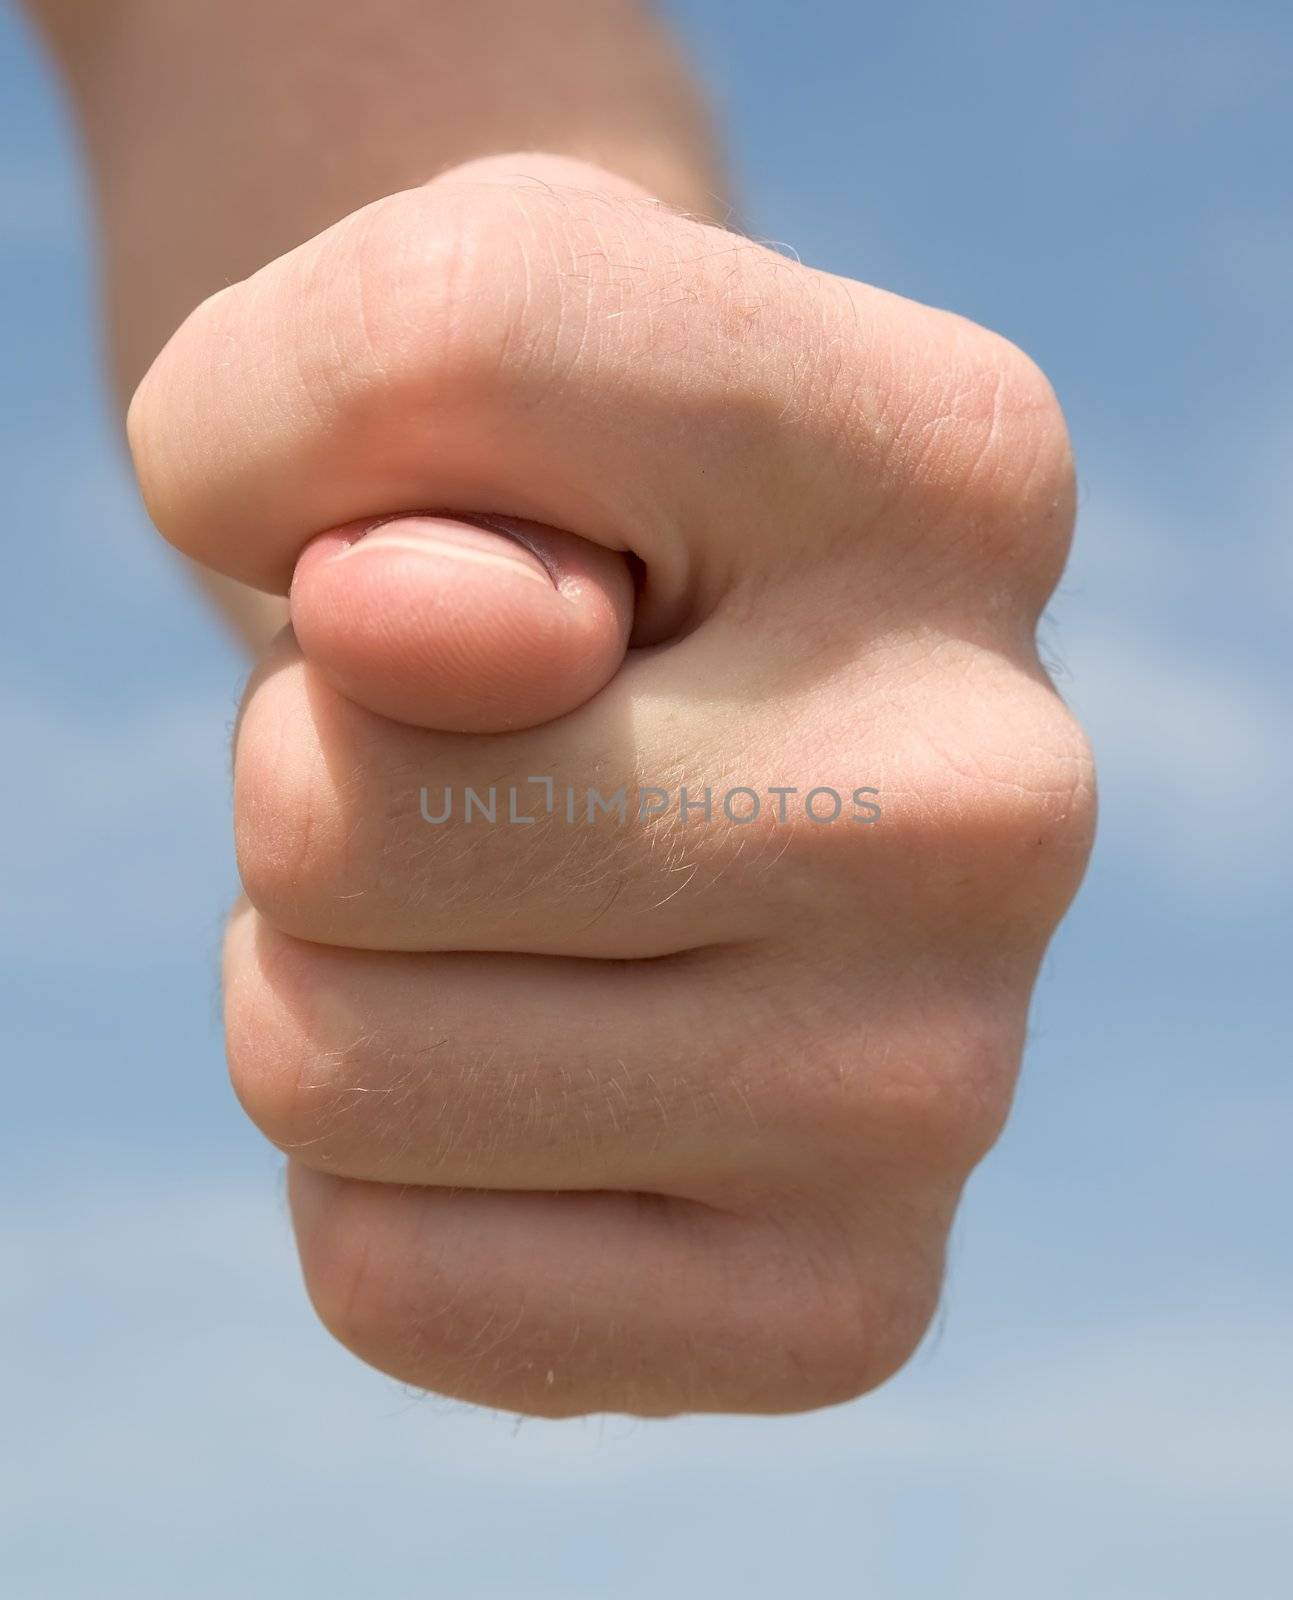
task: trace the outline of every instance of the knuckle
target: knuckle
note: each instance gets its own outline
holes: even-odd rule
[[[765,1089],[766,1121],[777,1129],[780,1174],[794,1174],[792,1184],[810,1180],[815,1194],[848,1198],[864,1192],[878,1173],[886,1183],[913,1184],[931,1194],[960,1183],[991,1148],[1008,1114],[1024,1039],[1028,985],[1018,973],[983,981],[973,963],[965,973],[945,960],[938,964],[936,985],[922,966],[912,965],[909,977],[887,980],[881,993],[859,999],[854,981],[832,980],[826,988],[805,988],[781,1003],[782,1047]]]
[[[224,1016],[226,1053],[231,1084],[243,1109],[262,1133],[279,1148],[326,1169],[334,1162],[333,1138],[341,1101],[336,1082],[347,1077],[346,1051],[321,1051],[316,1041],[315,1014],[329,1003],[326,986],[312,948],[278,933],[253,912],[231,927],[226,942]]]
[[[235,750],[233,800],[235,852],[244,892],[257,911],[277,928],[306,937],[326,924],[328,899],[340,849],[335,811],[328,798],[329,780],[304,681],[304,668],[299,665],[263,675],[250,687],[240,718]]]
[[[156,412],[153,398],[158,384],[156,359],[135,389],[127,410],[125,422],[126,439],[141,497],[154,525],[162,526],[160,486],[157,480],[157,447],[154,429]]]
[[[877,1308],[872,1295],[866,1305],[848,1314],[840,1310],[819,1320],[808,1356],[802,1390],[795,1398],[795,1409],[812,1409],[851,1401],[875,1390],[904,1366],[917,1349],[934,1309],[905,1304]]]
[[[1022,1047],[1024,1005],[1021,997],[985,1003],[972,997],[943,1000],[936,1016],[928,1005],[908,1013],[920,1020],[886,1028],[882,1048],[844,1054],[831,1124],[831,1142],[846,1174],[855,1170],[860,1152],[874,1165],[927,1181],[965,1177],[986,1154],[998,1136],[1009,1108]]]
[[[305,1287],[318,1318],[330,1334],[352,1352],[381,1366],[375,1355],[389,1343],[396,1316],[388,1295],[389,1276],[373,1267],[383,1254],[379,1195],[375,1205],[365,1186],[352,1180],[326,1178],[324,1187],[311,1194],[307,1226],[297,1225],[297,1244]]]
[[[921,511],[960,552],[978,566],[1005,571],[1034,586],[1044,599],[1058,579],[1071,539],[1076,500],[1074,464],[1067,426],[1053,387],[1036,363],[1007,338],[958,318],[948,318],[944,330],[911,371],[906,424],[900,435],[899,465],[919,494]]]
[[[861,744],[845,739],[833,760],[852,750],[852,771],[871,776],[875,786],[861,790],[837,773],[828,792],[801,780],[797,814],[784,829],[786,845],[776,858],[787,875],[803,874],[818,894],[864,896],[892,908],[894,926],[957,939],[981,939],[989,921],[1030,946],[1049,934],[1075,892],[1091,848],[1096,812],[1094,765],[1083,730],[1040,672],[946,639],[906,660],[900,672],[905,685]],[[877,727],[885,739],[884,770],[874,770]]]
[[[300,1072],[290,1040],[284,1040],[282,1021],[267,992],[257,949],[250,945],[244,931],[232,927],[227,935],[224,969],[224,1019],[226,1058],[231,1083],[242,1107],[258,1128],[274,1143],[291,1142],[296,1118],[297,1088]]]
[[[202,484],[186,467],[183,445],[189,431],[200,431],[209,420],[200,414],[204,399],[192,375],[210,370],[209,351],[219,351],[229,338],[229,322],[238,302],[239,286],[229,286],[214,293],[192,310],[159,352],[135,388],[125,416],[126,438],[141,498],[153,524],[167,540],[189,555],[201,549]]]
[[[1053,498],[1059,489],[1068,487],[1072,477],[1072,462],[1066,421],[1052,386],[1035,362],[1009,340],[986,329],[976,329],[969,341],[969,351],[957,375],[967,394],[968,452],[965,463],[970,484],[982,482],[988,505],[1009,510],[1031,497]]]
[[[960,674],[937,716],[914,721],[903,742],[900,789],[885,807],[885,845],[893,869],[908,872],[911,890],[927,912],[932,906],[944,924],[981,938],[986,921],[1033,944],[1051,931],[1076,891],[1092,842],[1095,817],[1095,780],[1090,748],[1075,718],[1041,677],[1010,666],[1004,679],[977,672],[969,684]]]
[[[776,351],[796,392],[811,361],[806,349],[823,343],[820,314],[804,269],[737,235],[670,214],[635,197],[532,182],[472,182],[455,178],[372,206],[353,236],[349,277],[363,314],[350,320],[363,341],[351,366],[386,383],[400,410],[484,406],[504,398],[513,412],[531,407],[582,374],[640,405],[646,384],[733,430],[756,425],[761,437],[787,433],[788,395],[766,381],[769,353]],[[372,379],[359,385],[370,398]]]
[[[1088,747],[1076,721],[1055,702],[1053,743],[1037,747],[1021,747],[1001,756],[983,755],[968,785],[964,802],[948,832],[949,855],[971,889],[981,887],[989,914],[1017,919],[1028,930],[1049,933],[1073,897],[1089,854],[1094,828],[1094,784]]]
[[[874,1216],[824,1228],[820,1237],[801,1243],[798,1254],[805,1271],[797,1277],[794,1297],[784,1296],[765,1319],[763,1351],[754,1351],[768,1372],[772,1410],[801,1411],[850,1401],[879,1387],[908,1361],[920,1343],[936,1308],[942,1279],[942,1247],[910,1236],[858,1245],[857,1233],[872,1234],[878,1222]]]
[[[345,247],[348,258],[344,272],[328,271],[327,278],[353,299],[352,315],[344,320],[357,344],[350,355],[349,390],[366,408],[383,395],[392,414],[423,418],[429,405],[442,411],[496,397],[502,378],[513,384],[551,364],[553,343],[561,336],[562,310],[554,272],[537,270],[552,250],[553,211],[505,184],[485,183],[429,187],[395,196],[360,213]],[[338,369],[330,362],[320,377],[325,383]]]

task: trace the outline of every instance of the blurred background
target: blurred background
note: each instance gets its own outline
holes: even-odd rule
[[[939,1323],[908,1371],[863,1403],[794,1420],[524,1423],[409,1394],[340,1351],[315,1324],[298,1281],[275,1156],[236,1109],[222,1066],[214,962],[234,879],[228,836],[227,739],[244,669],[145,526],[101,389],[84,189],[52,82],[16,16],[0,8],[0,465],[8,528],[0,608],[3,865],[0,1178],[0,1592],[9,1597],[507,1596],[509,1600],[803,1595],[974,1600],[1277,1600],[1293,1592],[1293,1296],[1289,1275],[1293,937],[1289,634],[1293,575],[1293,11],[1285,0],[893,3],[676,0],[671,9],[714,91],[755,232],[824,267],[967,313],[1024,345],[1056,382],[1076,439],[1083,489],[1078,549],[1044,631],[1062,690],[1085,717],[1102,761],[1103,830],[1089,880],[1045,963],[1018,1105],[1006,1138],[969,1186]]]

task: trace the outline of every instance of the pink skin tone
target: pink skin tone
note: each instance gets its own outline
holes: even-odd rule
[[[291,1201],[307,1288],[325,1324],[362,1358],[412,1384],[525,1413],[787,1411],[844,1400],[878,1384],[912,1353],[939,1299],[944,1244],[962,1186],[1007,1116],[1037,965],[1085,867],[1095,801],[1087,746],[1038,661],[1034,630],[1069,548],[1075,495],[1067,435],[1050,386],[1018,349],[959,318],[808,269],[657,203],[597,168],[556,157],[503,156],[378,202],[201,305],[158,358],[130,409],[140,482],[160,530],[186,554],[230,579],[290,598],[292,618],[252,674],[235,741],[235,833],[245,892],[225,945],[226,1024],[233,1085],[255,1123],[289,1155]],[[426,825],[418,785],[485,790],[542,774],[579,792],[625,785],[879,786],[884,818],[871,828],[762,813],[747,827],[714,815],[599,825]]]
[[[386,514],[376,523],[365,519],[314,538],[297,561],[290,588],[290,620],[303,649],[339,690],[373,711],[416,726],[466,732],[495,732],[547,722],[581,705],[608,682],[622,661],[634,623],[633,578],[621,552],[524,518],[500,516],[485,509],[470,522],[439,513]],[[467,163],[454,173],[459,182],[506,183],[515,173],[507,165],[488,160]],[[600,174],[601,191],[634,200],[651,198],[641,186],[617,175]],[[541,179],[550,164],[564,177],[569,163],[529,156],[525,170]]]
[[[558,530],[490,517],[490,525],[425,514],[401,516],[333,531],[310,541],[297,563],[290,591],[292,625],[302,649],[340,692],[378,714],[418,726],[463,732],[495,732],[547,722],[581,705],[612,679],[623,658],[633,620],[633,581],[623,556]]]

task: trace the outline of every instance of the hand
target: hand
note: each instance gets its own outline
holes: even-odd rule
[[[1074,507],[1069,444],[1050,386],[1012,345],[954,316],[796,265],[757,244],[679,215],[604,172],[551,157],[479,162],[368,207],[197,309],[137,392],[129,434],[155,522],[183,551],[233,578],[285,593],[301,555],[293,621],[252,678],[236,736],[236,832],[247,899],[227,938],[227,1033],[234,1084],[251,1117],[290,1155],[290,1193],[306,1284],[325,1325],[366,1360],[410,1383],[527,1413],[795,1410],[841,1400],[872,1387],[906,1360],[936,1307],[945,1239],[961,1187],[1007,1114],[1037,962],[1085,864],[1094,812],[1087,747],[1037,661],[1033,629],[1065,559]],[[626,790],[624,821],[584,801]],[[498,813],[463,819],[468,787]]]

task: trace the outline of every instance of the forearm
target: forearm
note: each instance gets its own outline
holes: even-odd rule
[[[196,303],[380,195],[419,184],[439,170],[475,155],[530,147],[584,156],[636,180],[681,207],[708,213],[721,209],[721,180],[699,97],[661,26],[634,0],[371,0],[359,5],[334,0],[27,0],[68,82],[86,148],[99,211],[111,369],[122,408],[159,348]],[[217,597],[253,643],[277,614],[223,592]]]
[[[533,147],[586,156],[689,208],[714,208],[719,184],[698,99],[661,28],[632,0],[369,0],[110,0],[29,0],[67,77],[82,128],[101,214],[114,375],[126,400],[157,350],[195,303],[379,195],[418,184],[445,166],[478,154]]]

